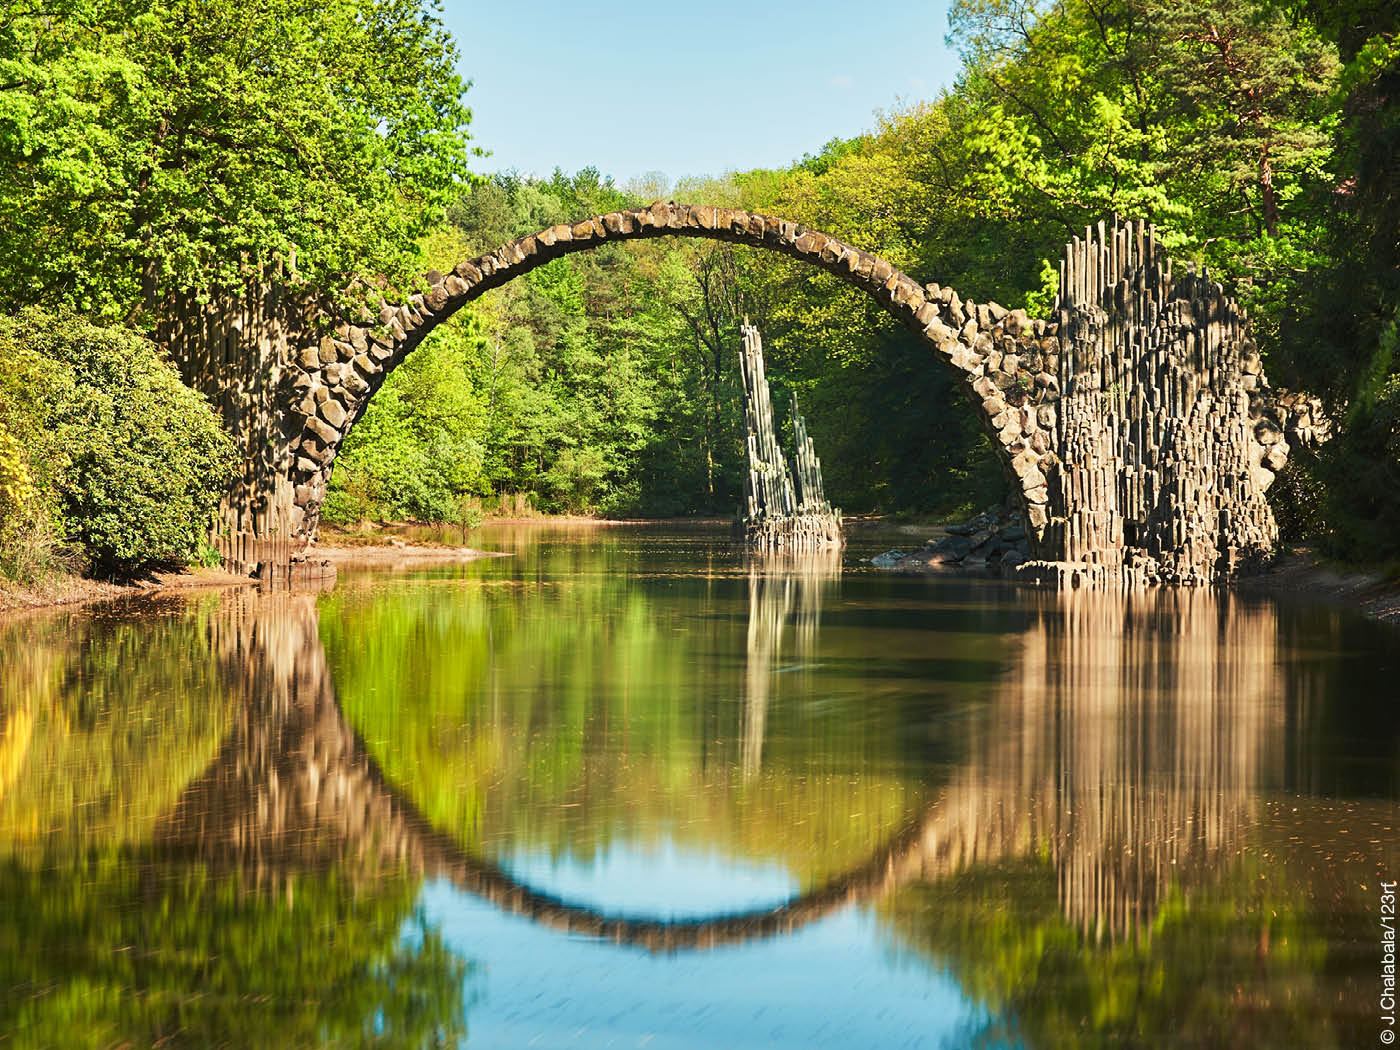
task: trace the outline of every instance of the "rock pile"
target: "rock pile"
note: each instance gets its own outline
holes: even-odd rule
[[[939,568],[994,575],[1007,575],[1030,558],[1030,539],[1025,529],[1023,516],[1014,508],[994,508],[983,512],[966,522],[948,526],[945,535],[931,539],[922,547],[912,551],[893,550],[870,559],[875,566],[905,571],[921,571],[928,568]]]

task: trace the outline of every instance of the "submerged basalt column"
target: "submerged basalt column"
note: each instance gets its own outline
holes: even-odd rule
[[[748,471],[745,482],[745,510],[741,524],[745,544],[762,551],[811,551],[837,549],[843,544],[840,515],[825,499],[819,462],[794,397],[793,426],[796,442],[796,474],[789,467],[778,442],[759,333],[752,325],[744,324],[740,365],[743,380]]]

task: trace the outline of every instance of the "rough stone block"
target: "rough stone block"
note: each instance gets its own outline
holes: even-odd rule
[[[370,386],[354,368],[347,366],[341,378],[340,385],[348,394],[354,397],[359,397],[369,392]]]
[[[954,367],[965,372],[972,373],[982,367],[981,357],[971,348],[959,340],[946,340],[940,347],[940,351],[948,354],[950,362]]]
[[[337,445],[340,439],[340,433],[326,422],[319,418],[313,417],[306,422],[305,430],[315,436],[323,446],[332,449]],[[313,458],[317,458],[321,462],[325,462],[320,453],[313,453]]]
[[[324,420],[337,430],[343,426],[347,417],[347,413],[341,404],[334,399],[328,397],[319,407],[320,415]]]

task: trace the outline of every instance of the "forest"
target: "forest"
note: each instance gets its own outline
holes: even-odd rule
[[[1400,161],[1400,45],[1395,8],[1383,1],[956,0],[948,30],[964,64],[949,89],[878,115],[863,135],[834,139],[783,169],[621,185],[596,167],[542,178],[495,170],[470,133],[469,92],[437,10],[416,0],[334,0],[312,15],[285,0],[250,8],[213,0],[192,23],[185,5],[161,0],[61,0],[42,13],[8,0],[0,26],[0,381],[0,575],[19,580],[71,565],[101,571],[208,556],[194,522],[211,511],[229,464],[213,415],[179,384],[150,337],[164,297],[177,290],[230,288],[256,266],[295,259],[297,278],[318,289],[344,288],[358,274],[411,290],[415,278],[549,225],[661,199],[741,207],[798,220],[886,258],[913,276],[1044,317],[1054,299],[1058,252],[1071,236],[1112,213],[1152,221],[1175,257],[1205,265],[1247,307],[1273,384],[1321,395],[1337,426],[1333,441],[1295,460],[1273,493],[1285,535],[1337,557],[1385,563],[1400,558]],[[835,502],[848,511],[956,516],[1005,499],[1003,475],[948,373],[871,301],[811,268],[733,245],[661,238],[558,259],[459,312],[393,373],[343,447],[325,509],[328,521],[465,521],[494,510],[657,517],[734,514],[744,469],[737,331],[745,316],[761,329],[779,410],[799,395]],[[140,470],[155,455],[174,469]]]

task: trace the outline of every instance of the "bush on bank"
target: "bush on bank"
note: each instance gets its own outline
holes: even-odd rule
[[[176,371],[148,340],[127,329],[97,326],[80,318],[31,309],[0,318],[0,576],[28,584],[61,570],[80,569],[104,576],[130,575],[162,563],[183,563],[195,559],[205,544],[211,515],[232,472],[233,445],[207,401],[182,383]]]

